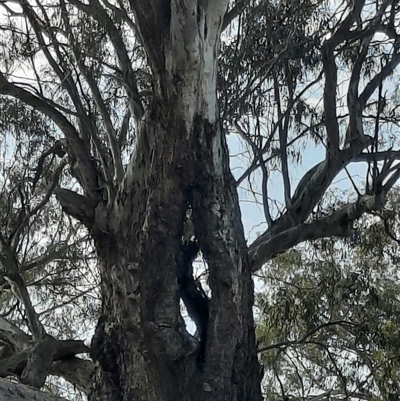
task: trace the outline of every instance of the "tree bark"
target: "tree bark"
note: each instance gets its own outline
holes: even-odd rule
[[[116,54],[137,131],[135,148],[121,183],[122,173],[116,164],[115,189],[108,174],[103,175],[110,191],[102,195],[98,169],[90,158],[89,149],[68,119],[44,101],[0,77],[3,93],[19,98],[50,116],[66,135],[72,173],[83,188],[83,196],[60,188],[55,192],[65,212],[82,221],[91,232],[99,258],[102,292],[102,311],[91,346],[92,359],[96,362],[93,388],[89,399],[99,401],[202,401],[261,400],[260,382],[261,372],[257,358],[253,316],[253,283],[251,277],[251,263],[245,241],[235,183],[230,171],[228,150],[219,117],[216,89],[218,47],[228,0],[194,1],[131,0],[130,5],[152,74],[153,95],[149,97],[147,105],[142,104],[135,81],[135,75],[119,29],[98,0],[90,0],[90,7],[78,1],[70,0],[72,5],[94,17],[107,31]],[[191,298],[182,293],[190,288],[182,284],[182,277],[194,283],[190,266],[196,254],[186,255],[190,243],[198,248],[207,264],[210,297],[202,296],[202,318],[196,320],[201,335],[197,338],[187,332],[180,311],[180,299],[189,302]],[[194,228],[192,235],[187,237],[184,226],[189,218]],[[113,135],[110,121],[103,121],[107,126],[109,137]],[[98,95],[95,103],[106,113]],[[188,311],[198,312],[198,308],[187,304]],[[201,290],[192,285],[196,297]]]
[[[102,314],[92,346],[93,356],[98,363],[92,400],[122,401],[129,400],[166,400],[199,401],[213,399],[221,401],[261,399],[260,383],[261,371],[258,364],[252,311],[253,301],[253,283],[251,277],[251,265],[245,241],[235,183],[229,169],[228,150],[218,117],[216,89],[217,53],[223,16],[227,7],[227,1],[218,1],[202,8],[195,4],[172,3],[169,18],[157,14],[160,24],[166,23],[161,51],[165,58],[148,51],[149,62],[156,78],[155,92],[146,113],[138,123],[138,142],[108,221],[107,230],[92,230],[102,263],[101,268],[103,296]],[[207,263],[211,298],[203,303],[208,309],[200,340],[188,335],[180,314],[180,288],[177,275],[181,264],[185,241],[184,224],[188,215],[192,215],[193,235]],[[142,13],[138,4],[136,18],[145,41],[151,27],[141,25],[142,17],[150,18],[151,13]],[[149,39],[153,50],[159,41],[154,35]]]
[[[103,305],[101,316],[92,345],[93,356],[98,362],[96,385],[92,400],[209,400],[260,400],[260,371],[257,359],[252,309],[253,301],[253,285],[251,277],[251,265],[247,253],[236,190],[230,171],[227,146],[218,122],[211,123],[197,114],[193,125],[182,119],[178,100],[173,104],[156,103],[141,125],[136,156],[129,166],[113,211],[110,215],[107,233],[93,231],[101,263]],[[189,208],[193,217],[194,233],[209,270],[209,285],[212,295],[209,301],[207,332],[203,344],[187,333],[180,314],[177,272],[184,239],[184,222]],[[206,354],[198,361],[202,346]]]
[[[28,400],[33,401],[68,401],[64,398],[56,397],[56,396],[42,392],[34,388],[21,384],[17,384],[9,381],[5,379],[0,379],[0,392],[2,401],[24,401]]]

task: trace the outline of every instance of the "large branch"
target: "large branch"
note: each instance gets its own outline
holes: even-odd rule
[[[77,193],[73,191],[61,188],[56,188],[55,193],[57,199],[60,203],[63,210],[68,214],[84,224],[86,227],[90,228],[93,226],[95,218],[95,209],[97,202],[91,199]]]
[[[91,387],[91,377],[93,373],[94,367],[93,362],[75,357],[68,357],[55,362],[54,362],[51,369],[51,374],[62,377],[69,382],[75,386],[83,390],[87,394],[89,394]]]
[[[61,401],[67,401],[66,399],[51,395],[37,390],[25,385],[13,383],[5,379],[0,379],[0,399],[3,401]]]
[[[256,246],[250,245],[249,254],[253,261],[253,271],[257,270],[266,262],[281,253],[306,240],[314,240],[326,237],[338,236],[342,237],[351,235],[353,228],[353,222],[362,216],[362,214],[368,211],[374,211],[379,210],[383,207],[385,191],[377,195],[366,195],[362,197],[355,203],[347,205],[338,210],[328,217],[320,220],[315,221],[309,224],[305,223],[299,225],[281,232],[278,234],[270,237],[266,237],[263,241],[258,241]]]
[[[292,227],[294,219],[298,224],[304,222],[316,205],[339,172],[343,169],[366,148],[372,143],[373,138],[365,136],[354,142],[351,147],[339,153],[336,158],[327,153],[327,158],[309,170],[303,177],[297,187],[291,202],[291,214],[286,213],[274,222],[274,225],[254,241],[250,247],[250,249],[256,248],[261,243],[263,243],[272,236],[280,233]]]
[[[270,240],[272,236],[277,235],[293,227],[293,216],[295,219],[294,224],[297,226],[304,222],[339,172],[358,157],[365,148],[372,144],[373,138],[363,135],[360,125],[362,123],[360,113],[373,93],[382,81],[391,74],[400,61],[400,56],[396,53],[385,67],[369,82],[359,97],[356,90],[350,97],[350,102],[358,103],[351,120],[353,127],[349,126],[348,130],[352,136],[356,136],[357,140],[353,141],[342,151],[338,151],[337,147],[338,141],[338,133],[335,98],[336,88],[334,76],[336,68],[333,62],[334,50],[338,44],[345,40],[354,22],[358,19],[365,2],[361,0],[356,0],[348,15],[340,26],[324,46],[325,52],[325,72],[328,76],[325,85],[325,123],[329,140],[329,145],[325,160],[314,167],[302,178],[291,200],[291,209],[281,217],[250,246],[252,252],[260,244]],[[369,40],[365,40],[359,60],[360,65],[364,59],[364,53]],[[353,87],[357,86],[358,78],[354,77]],[[359,130],[358,135],[350,129]],[[363,37],[367,37],[364,32]]]
[[[48,375],[55,370],[52,367],[54,361],[60,361],[58,369],[60,375],[64,373],[67,380],[76,378],[73,384],[82,384],[82,378],[88,379],[92,371],[92,366],[89,364],[78,364],[77,362],[73,365],[67,363],[68,360],[72,360],[77,354],[88,353],[90,349],[81,341],[70,340],[58,341],[50,336],[46,336],[39,342],[34,344],[30,343],[25,344],[24,350],[20,352],[16,352],[3,358],[0,367],[0,377],[7,377],[11,375],[18,377],[23,384],[28,384],[36,388],[42,387]],[[80,372],[75,371],[79,366]]]
[[[351,163],[357,163],[364,162],[368,163],[375,162],[379,162],[387,160],[400,160],[400,150],[389,150],[387,151],[376,152],[370,153],[362,153],[358,155],[351,160]]]
[[[159,72],[165,70],[165,63],[163,51],[163,35],[168,34],[168,30],[171,13],[171,8],[170,1],[164,0],[129,0],[130,6],[134,14],[135,18],[142,41],[151,66],[153,70]]]
[[[24,307],[26,316],[30,329],[32,333],[32,337],[34,341],[40,341],[43,336],[45,335],[45,331],[44,327],[40,321],[39,317],[35,310],[33,305],[29,294],[27,288],[25,281],[22,275],[17,270],[12,272],[8,272],[5,276],[6,281],[9,283],[13,294],[21,303]]]
[[[349,143],[346,149],[335,154],[331,151],[327,152],[326,159],[308,171],[301,180],[292,198],[292,206],[291,211],[286,213],[274,222],[274,226],[265,231],[250,247],[251,253],[262,243],[266,243],[273,235],[277,235],[292,227],[292,221],[291,217],[295,216],[297,220],[297,224],[304,222],[313,209],[331,184],[335,176],[351,162],[356,162],[369,161],[375,157],[361,152],[373,143],[373,138],[365,135],[360,132],[358,139]],[[394,70],[400,62],[400,54],[395,54],[389,62],[382,69],[366,86],[364,90],[357,99],[359,100],[351,99],[358,103],[359,107],[356,112],[357,118],[357,126],[360,126],[358,111],[364,109],[368,100],[382,81],[388,77]],[[359,15],[360,6],[364,3],[360,1],[356,3],[357,8],[356,12],[353,16],[349,15],[347,24],[343,24],[341,28],[337,31],[342,35],[346,32],[346,26],[349,22],[354,21],[354,15]],[[387,154],[397,159],[399,155],[391,153],[381,152],[376,155],[377,160],[383,160],[384,155]],[[347,131],[351,131],[350,125]],[[332,131],[331,139],[334,138]],[[350,132],[351,136],[355,133]]]
[[[29,342],[31,338],[28,334],[25,333],[15,325],[10,322],[2,317],[0,317],[0,339],[10,344],[17,350],[22,350]]]

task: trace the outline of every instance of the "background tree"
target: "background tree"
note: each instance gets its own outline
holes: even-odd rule
[[[294,400],[306,399],[327,400],[392,400],[398,398],[400,381],[399,355],[398,244],[398,189],[391,195],[386,207],[378,215],[366,216],[359,222],[360,237],[347,240],[333,241],[329,239],[319,240],[301,250],[293,250],[279,257],[269,264],[263,277],[269,289],[268,294],[258,295],[257,304],[261,309],[260,322],[258,329],[259,350],[266,372],[264,386],[269,390],[267,400],[289,399]]]
[[[263,371],[259,366],[252,308],[254,303],[252,274],[276,256],[305,241],[356,235],[352,224],[366,213],[379,212],[400,174],[397,131],[398,115],[396,83],[399,60],[398,1],[305,2],[229,1],[95,0],[25,1],[2,1],[0,93],[2,100],[2,130],[5,140],[15,137],[11,150],[5,150],[4,159],[19,155],[14,168],[4,169],[4,220],[8,224],[1,238],[1,270],[6,292],[1,338],[6,367],[1,375],[41,389],[50,374],[58,374],[87,393],[92,400],[260,400]],[[66,305],[71,301],[71,284],[75,285],[75,298],[89,310],[83,310],[82,319],[96,312],[95,281],[87,273],[99,269],[101,308],[88,361],[86,344],[71,339],[84,333],[54,331],[38,309],[52,310],[40,297],[53,285],[66,293]],[[264,229],[249,246],[245,240],[239,205],[240,196],[249,191],[262,206]],[[325,197],[336,177],[345,172],[355,195],[350,201]],[[295,165],[306,164],[301,152],[312,143],[320,156],[295,186]],[[228,138],[233,153],[243,144],[241,155],[250,161],[232,174],[229,163]],[[365,186],[350,175],[350,164],[367,163]],[[198,331],[191,336],[181,314],[182,300]],[[206,275],[198,281],[193,274],[193,261],[202,256]],[[271,198],[278,176],[283,189],[281,199]],[[266,341],[276,340],[276,332],[265,322]],[[44,280],[43,291],[34,291],[29,281]],[[59,286],[42,279],[54,271]],[[284,387],[294,380],[288,375],[281,391],[296,396]],[[36,242],[50,237],[43,252]],[[272,382],[265,392],[271,398],[276,391]],[[238,160],[232,160],[232,171]]]

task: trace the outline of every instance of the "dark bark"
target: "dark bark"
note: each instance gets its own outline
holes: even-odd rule
[[[130,5],[135,17],[135,31],[145,50],[152,77],[153,93],[145,104],[141,102],[130,59],[124,45],[122,30],[96,0],[91,0],[88,5],[76,0],[70,0],[71,4],[97,20],[107,31],[117,59],[137,132],[135,148],[123,177],[116,159],[112,123],[95,82],[83,62],[79,66],[88,83],[103,120],[115,168],[116,181],[109,177],[106,153],[97,134],[95,122],[81,112],[81,102],[71,86],[72,82],[55,63],[51,53],[45,49],[45,54],[80,114],[75,125],[44,100],[9,82],[0,74],[0,93],[16,97],[49,116],[65,134],[71,173],[82,187],[84,195],[58,188],[56,195],[65,212],[81,221],[89,230],[97,250],[101,277],[102,309],[91,347],[91,355],[95,363],[91,400],[102,401],[202,401],[261,400],[260,380],[261,372],[258,364],[252,311],[253,299],[252,265],[245,242],[236,187],[230,171],[228,151],[219,118],[216,85],[219,40],[229,2],[225,0],[167,2],[163,0],[130,0]],[[189,209],[192,216],[194,242],[207,262],[210,293],[209,299],[194,280],[192,269],[193,258],[197,252],[188,252],[185,225]],[[181,298],[200,331],[196,339],[187,332],[180,311]],[[41,37],[31,6],[25,5],[24,10],[37,35]],[[99,168],[92,157],[89,137],[100,158]]]
[[[130,166],[119,194],[107,233],[93,230],[101,263],[103,305],[101,316],[92,345],[92,355],[99,365],[92,400],[207,400],[211,397],[220,400],[260,400],[260,371],[257,359],[252,311],[253,299],[253,285],[234,181],[229,170],[227,146],[218,126],[198,117],[190,132],[183,121],[164,102],[161,110],[157,104],[141,126],[137,156]],[[195,237],[199,247],[207,262],[211,295],[210,301],[195,286],[191,270],[182,271],[182,262],[189,269],[197,250],[190,255],[184,243],[184,222],[188,207],[192,210]],[[181,296],[201,332],[199,341],[188,334],[182,323],[179,305]],[[185,275],[186,283],[181,282]]]
[[[251,273],[273,257],[302,241],[335,235],[346,236],[352,232],[352,223],[365,212],[378,210],[383,206],[384,196],[400,175],[399,169],[388,180],[390,168],[380,174],[379,190],[341,208],[328,217],[311,223],[305,223],[337,174],[353,161],[368,158],[361,152],[373,144],[374,139],[362,134],[362,111],[370,97],[400,62],[398,53],[358,94],[359,73],[368,48],[360,52],[352,75],[348,100],[350,124],[348,130],[350,140],[342,148],[336,113],[337,72],[333,57],[348,33],[361,34],[352,28],[365,2],[357,2],[323,47],[323,63],[325,76],[324,113],[328,147],[326,159],[314,167],[303,177],[292,197],[285,153],[291,104],[286,113],[278,113],[279,120],[287,113],[285,129],[280,134],[287,213],[272,221],[265,192],[265,207],[269,228],[248,248],[245,243],[237,192],[229,167],[228,151],[219,117],[216,90],[217,63],[220,34],[244,9],[248,2],[238,0],[228,13],[229,0],[131,0],[114,5],[109,2],[69,0],[60,4],[65,57],[57,38],[60,27],[43,29],[41,19],[33,6],[23,0],[22,10],[49,65],[57,77],[74,110],[54,105],[49,99],[29,91],[0,73],[0,94],[14,97],[48,116],[65,135],[65,140],[58,142],[41,156],[33,182],[34,188],[40,177],[45,157],[50,155],[67,156],[71,174],[81,187],[82,194],[58,187],[54,192],[64,211],[84,224],[92,237],[98,253],[102,293],[102,309],[91,347],[91,355],[97,366],[74,355],[87,351],[83,344],[58,342],[46,335],[23,283],[18,287],[19,272],[31,270],[40,263],[56,257],[56,253],[42,257],[19,270],[17,260],[3,243],[3,264],[10,273],[5,279],[24,304],[34,344],[27,348],[20,345],[30,342],[25,333],[3,324],[7,347],[2,349],[3,363],[1,376],[16,375],[21,381],[40,388],[49,373],[58,374],[88,391],[89,376],[94,373],[90,399],[98,401],[150,401],[261,400],[260,384],[262,373],[258,363],[253,318],[253,285]],[[125,91],[129,106],[117,136],[114,116],[108,109],[108,93],[102,93],[103,82],[86,62],[69,21],[69,5],[92,17],[107,34],[118,64],[113,67]],[[129,36],[124,33],[123,18],[145,52],[152,91],[143,100],[130,52],[124,42]],[[124,172],[121,153],[131,118],[135,120],[135,147],[128,167]],[[193,262],[197,255],[203,256],[207,266],[209,294],[193,276]],[[182,300],[197,328],[197,336],[187,333],[180,311]],[[62,170],[60,165],[53,183],[45,197],[46,203],[52,194]],[[185,229],[189,219],[192,226],[189,236]],[[91,93],[81,98],[84,87]]]
[[[137,117],[137,144],[112,208],[103,212],[100,225],[97,216],[91,231],[98,251],[102,283],[102,312],[92,345],[92,355],[97,364],[92,400],[117,401],[133,400],[160,401],[168,400],[197,401],[213,399],[221,401],[240,400],[261,400],[260,382],[261,374],[257,359],[253,317],[253,283],[251,277],[251,263],[245,241],[235,183],[230,171],[227,145],[219,123],[216,92],[217,54],[222,23],[228,4],[225,0],[210,2],[171,2],[131,0],[131,5],[154,78],[154,93],[143,117]],[[194,241],[207,263],[211,296],[208,300],[193,279],[191,263],[197,251],[188,252],[185,225],[189,210],[192,218]],[[184,301],[199,330],[199,339],[194,338],[186,331],[180,312],[180,298]],[[122,70],[128,68],[126,60],[118,55]]]

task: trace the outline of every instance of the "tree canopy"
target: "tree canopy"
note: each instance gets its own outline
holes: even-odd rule
[[[73,400],[92,399],[108,391],[113,400],[143,399],[144,384],[162,376],[166,400],[186,392],[195,376],[200,378],[183,401],[203,400],[211,391],[227,399],[257,399],[257,381],[266,400],[396,400],[400,393],[398,268],[398,180],[400,176],[399,123],[400,3],[395,0],[294,1],[290,0],[182,1],[154,0],[1,0],[0,15],[0,357],[0,395],[14,392],[12,381],[30,386],[15,391],[34,391],[31,387]],[[149,401],[158,397],[157,385],[147,389]],[[180,376],[180,389],[171,389]],[[257,344],[254,339],[253,302]],[[218,371],[221,384],[211,376]],[[228,382],[235,390],[224,390]]]

